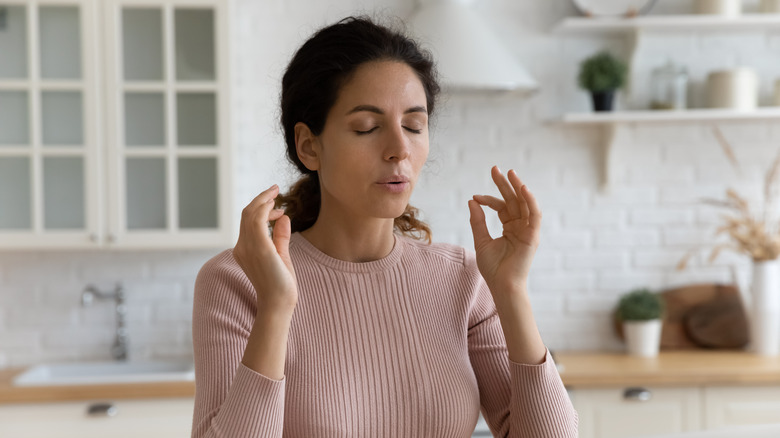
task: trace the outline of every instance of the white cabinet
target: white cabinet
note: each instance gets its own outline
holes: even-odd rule
[[[228,13],[226,0],[8,0],[0,3],[0,121],[0,249],[25,248],[173,248],[225,246],[232,239],[229,199],[231,192],[228,108]]]
[[[570,390],[572,401],[579,414],[580,426],[580,438],[628,438],[702,430],[714,430],[727,427],[768,424],[777,424],[780,420],[780,386],[691,386],[683,387],[607,388],[590,389],[580,388]],[[641,388],[647,393],[639,393]]]
[[[193,398],[173,398],[167,399],[123,400],[107,402],[73,402],[0,405],[0,436],[7,437],[42,438],[101,438],[110,437],[114,438],[137,437],[153,438],[186,437],[190,436],[194,402]],[[99,405],[112,405],[114,415],[106,416],[104,406]],[[90,407],[94,413],[90,414]]]
[[[639,388],[579,389],[570,392],[574,406],[578,413],[580,438],[630,438],[645,435],[692,431],[701,429],[700,415],[701,407],[699,391],[695,388],[670,388],[648,387]]]
[[[745,387],[708,387],[703,390],[706,424],[708,429],[714,429],[723,427],[780,423],[780,386],[769,386],[763,387],[747,386]]]

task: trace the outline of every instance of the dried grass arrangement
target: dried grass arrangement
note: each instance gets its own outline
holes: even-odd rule
[[[752,214],[748,201],[731,188],[727,189],[725,200],[704,198],[700,202],[724,209],[732,213],[720,215],[725,223],[716,229],[715,236],[719,236],[725,233],[730,238],[730,242],[718,244],[713,248],[708,259],[709,264],[713,262],[724,249],[747,255],[755,262],[777,259],[780,255],[780,220],[771,217],[772,206],[777,200],[777,192],[776,183],[780,175],[780,155],[777,156],[764,178],[762,207],[759,214]],[[730,162],[739,174],[740,167],[733,150],[719,129],[714,127],[714,134]],[[678,270],[685,269],[690,259],[702,248],[700,247],[688,252],[677,265]]]

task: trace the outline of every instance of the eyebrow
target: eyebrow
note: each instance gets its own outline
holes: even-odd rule
[[[358,105],[345,114],[347,115],[352,114],[358,112],[365,111],[372,112],[377,114],[384,115],[384,111],[377,107],[372,105]],[[406,114],[418,112],[427,113],[427,109],[423,106],[414,106],[403,112]]]

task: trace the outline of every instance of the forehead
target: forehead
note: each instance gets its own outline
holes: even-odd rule
[[[426,98],[423,85],[416,73],[410,66],[402,62],[394,61],[372,61],[359,66],[348,80],[341,88],[335,106],[341,108],[364,104],[370,104],[389,109],[396,107],[406,108],[414,106],[426,106]]]

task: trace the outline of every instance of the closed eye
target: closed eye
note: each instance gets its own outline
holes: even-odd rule
[[[370,129],[365,131],[356,130],[355,133],[359,135],[362,135],[369,134],[377,129],[379,127],[374,127]]]
[[[377,127],[370,128],[372,129],[362,131],[360,130],[355,130],[355,133],[359,135],[364,135],[369,134],[379,128]],[[421,134],[423,130],[419,129],[415,129],[407,127],[403,128],[410,132],[416,134]]]

